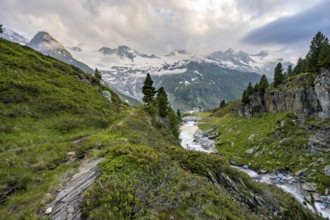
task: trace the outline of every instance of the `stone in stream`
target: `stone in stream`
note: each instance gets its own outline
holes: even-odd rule
[[[197,141],[203,137],[203,132],[199,129],[195,132],[194,137],[195,141]]]
[[[302,186],[303,189],[309,192],[315,192],[316,188],[316,183],[311,182],[313,183],[307,182],[305,183],[303,183]]]
[[[312,193],[312,195],[311,195],[313,198],[315,202],[322,202],[320,195],[317,193]]]
[[[266,174],[269,173],[265,170],[258,170],[258,173],[261,174]]]

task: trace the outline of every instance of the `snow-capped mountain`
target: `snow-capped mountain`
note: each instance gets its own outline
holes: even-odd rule
[[[4,38],[5,39],[22,45],[26,45],[29,41],[30,40],[20,34],[18,34],[18,33],[7,28],[2,29],[4,30],[2,34],[0,34],[0,38]]]
[[[139,100],[141,100],[143,96],[141,89],[147,73],[151,74],[157,88],[164,86],[168,94],[172,105],[176,108],[187,110],[198,105],[202,105],[207,108],[212,108],[217,107],[222,99],[229,100],[239,99],[248,82],[257,82],[260,77],[257,73],[248,72],[228,67],[227,63],[217,60],[208,58],[207,56],[194,55],[184,50],[177,50],[162,56],[148,55],[140,53],[126,46],[121,46],[115,49],[106,47],[93,51],[88,51],[84,49],[81,51],[70,51],[73,55],[89,65],[102,71],[102,75],[104,80],[108,85],[121,93]]]
[[[273,79],[274,69],[276,65],[281,60],[274,60],[274,58],[269,56],[268,52],[263,50],[256,54],[250,54],[243,51],[242,50],[236,51],[232,49],[229,49],[224,52],[220,51],[214,52],[207,56],[210,59],[218,62],[229,68],[247,72],[255,72],[259,74],[265,74],[269,79]],[[282,62],[283,68],[288,68],[286,67],[292,63],[289,62]]]
[[[103,47],[98,50],[98,52],[99,52],[105,56],[108,56],[115,55],[123,59],[127,58],[133,62],[134,62],[134,59],[138,57],[146,58],[150,58],[154,59],[155,58],[160,58],[154,55],[150,55],[142,54],[126,46],[118,46],[117,48],[113,49],[107,47]]]
[[[41,31],[37,33],[27,45],[27,46],[32,48],[46,55],[48,55],[73,65],[83,70],[83,71],[92,73],[93,71],[92,69],[85,64],[75,59],[66,48],[48,33],[43,31]],[[76,49],[78,48],[73,48],[73,50],[80,51]]]

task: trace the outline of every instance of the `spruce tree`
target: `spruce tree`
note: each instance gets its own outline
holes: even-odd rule
[[[259,82],[259,92],[263,94],[268,86],[269,86],[269,83],[266,76],[263,74]]]
[[[247,104],[249,101],[248,97],[247,92],[248,91],[244,90],[242,96],[242,102],[243,104]]]
[[[222,100],[220,103],[220,108],[226,107],[225,106],[226,103],[225,100]]]
[[[247,94],[248,97],[254,93],[254,89],[251,82],[250,81],[246,90]]]
[[[156,91],[154,87],[153,86],[153,82],[149,73],[148,73],[146,78],[144,82],[144,84],[142,88],[142,91],[144,95],[143,100],[144,103],[148,105],[153,102]]]
[[[326,45],[325,45],[321,48],[318,60],[318,65],[320,68],[325,67],[330,68],[330,45],[328,44]]]
[[[3,33],[3,28],[1,23],[0,26],[0,34]]]
[[[287,74],[288,76],[292,76],[293,74],[293,72],[292,65],[289,65],[287,69]]]
[[[325,36],[320,32],[318,32],[312,40],[310,45],[310,49],[307,55],[306,54],[307,67],[307,71],[313,73],[319,73],[320,68],[318,64],[319,57],[321,49],[324,45],[328,45],[329,43],[329,41],[327,37]]]
[[[306,72],[306,63],[304,58],[303,60],[300,56],[299,58],[296,65],[293,70],[293,74],[295,75]]]
[[[94,72],[94,75],[98,82],[100,82],[102,78],[101,72],[96,68]]]
[[[156,102],[157,103],[159,116],[164,117],[166,117],[168,114],[168,109],[170,108],[166,92],[162,86],[158,91],[157,93]]]
[[[177,117],[180,123],[181,121],[182,123],[182,117],[181,113],[179,109],[177,109]]]
[[[279,62],[276,67],[274,71],[274,87],[276,87],[280,84],[281,84],[284,78],[283,73],[283,71],[282,64]]]
[[[260,92],[260,87],[258,82],[254,85],[253,89],[254,93],[256,93]]]
[[[180,130],[179,126],[180,122],[177,116],[172,109],[169,109],[168,116],[169,128],[174,136],[178,139],[179,138]]]

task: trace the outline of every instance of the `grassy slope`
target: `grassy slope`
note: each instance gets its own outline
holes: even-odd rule
[[[265,203],[277,208],[281,207],[286,211],[280,215],[286,219],[303,218],[313,218],[308,212],[301,210],[300,206],[280,190],[269,185],[259,184],[251,180],[248,176],[228,167],[222,156],[183,150],[165,129],[146,124],[146,120],[151,122],[149,115],[142,108],[130,110],[126,118],[111,127],[102,133],[86,139],[82,142],[82,146],[92,139],[99,139],[101,149],[94,151],[96,156],[105,155],[106,159],[101,163],[100,178],[86,193],[87,201],[83,210],[93,219],[111,219],[116,217],[122,219],[168,219],[172,216],[176,219],[258,219],[263,215],[268,216],[270,211],[263,208],[252,211],[244,204],[242,197],[253,199],[251,192],[264,199]],[[228,176],[239,190],[238,192],[216,180],[222,175]]]
[[[76,165],[75,163],[66,163],[69,158],[66,152],[75,151],[82,157],[88,148],[83,149],[72,143],[72,140],[99,132],[114,122],[119,115],[119,107],[120,103],[116,96],[113,96],[114,105],[110,103],[99,91],[100,87],[93,78],[74,67],[49,57],[43,56],[32,50],[4,40],[0,39],[0,148],[0,196],[4,203],[0,207],[0,218],[24,216],[33,218],[36,211],[42,206],[41,201],[47,197],[46,195],[59,181],[58,177]],[[16,192],[5,200],[5,196],[12,192]],[[90,86],[91,82],[94,82],[94,86]]]
[[[102,219],[120,216],[124,218],[137,217],[149,218],[154,217],[168,219],[171,215],[179,218],[238,219],[255,219],[263,215],[269,216],[273,212],[264,208],[251,211],[244,203],[245,199],[253,200],[252,192],[263,199],[263,201],[277,210],[281,207],[285,211],[280,214],[287,218],[298,216],[302,218],[312,218],[310,213],[303,211],[296,202],[287,199],[287,195],[274,187],[258,184],[250,180],[246,175],[230,168],[221,156],[187,151],[181,149],[165,127],[160,123],[154,123],[143,108],[134,109],[122,106],[116,95],[112,94],[112,104],[100,94],[100,85],[92,78],[73,67],[48,57],[43,56],[29,49],[0,39],[0,112],[1,116],[0,131],[0,196],[4,195],[11,190],[14,193],[3,199],[0,205],[0,219],[37,219],[39,214],[45,210],[46,204],[52,200],[63,179],[78,165],[80,161],[72,162],[66,152],[75,151],[80,159],[86,155],[97,158],[105,155],[106,159],[101,165],[101,177],[86,194],[87,200],[85,212],[96,218]],[[232,190],[216,180],[220,175],[226,175],[232,179],[239,191]],[[85,137],[76,143],[72,141]]]
[[[318,183],[317,192],[324,192],[325,188],[330,185],[330,178],[325,176],[322,171],[325,165],[330,163],[330,157],[328,152],[313,152],[308,142],[309,134],[291,122],[296,118],[290,113],[263,113],[250,119],[242,118],[232,114],[221,114],[226,109],[219,109],[210,117],[203,119],[201,129],[207,129],[214,125],[220,126],[217,131],[220,136],[216,144],[217,150],[230,161],[235,161],[238,165],[243,165],[247,164],[254,169],[263,169],[271,172],[275,170],[287,170],[293,173],[303,168],[310,168],[306,175],[308,181]],[[319,158],[324,158],[323,164],[316,163]],[[254,149],[252,154],[247,153],[248,149]],[[312,167],[310,165],[314,163]]]

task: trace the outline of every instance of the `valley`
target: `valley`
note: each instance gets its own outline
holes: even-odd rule
[[[330,220],[330,44],[326,34],[330,34],[328,13],[329,3],[322,1],[298,3],[291,0],[279,3],[272,1],[241,1],[237,0],[219,1],[149,1],[145,0],[111,1],[44,1],[2,0],[0,18],[0,220],[68,220],[139,219],[278,220]]]

